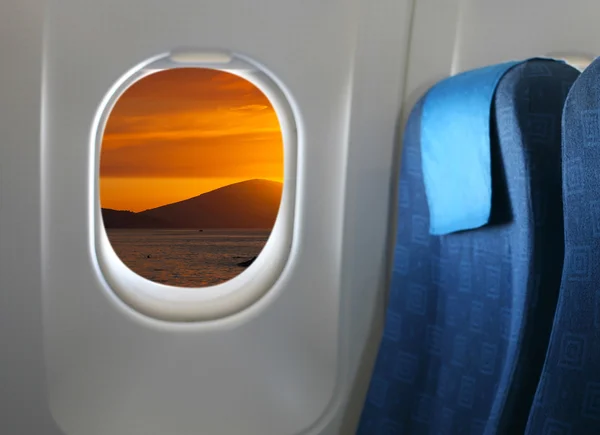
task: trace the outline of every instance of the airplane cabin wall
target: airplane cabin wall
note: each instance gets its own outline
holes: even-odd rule
[[[593,55],[598,52],[598,31],[594,21],[600,6],[595,0],[422,0],[310,0],[306,1],[260,0],[163,1],[22,0],[0,3],[0,266],[1,425],[12,433],[85,435],[216,434],[350,434],[359,417],[381,328],[395,218],[394,201],[402,123],[414,103],[430,85],[449,74],[496,62],[557,52]],[[299,130],[297,179],[288,181],[295,184],[297,201],[293,248],[281,278],[262,300],[230,318],[195,324],[172,324],[144,317],[120,301],[97,272],[90,243],[88,160],[93,152],[90,128],[101,100],[116,80],[141,61],[182,45],[239,51],[260,63],[281,82],[296,113]]]

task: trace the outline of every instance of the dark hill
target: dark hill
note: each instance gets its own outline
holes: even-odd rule
[[[283,184],[265,180],[249,180],[220,188],[186,200],[137,213],[139,215],[151,219],[168,222],[172,228],[272,228],[279,209]]]
[[[271,228],[275,221],[279,208],[283,184],[265,180],[249,180],[220,188],[189,199],[137,213],[107,209],[102,209],[103,218],[106,228],[138,228],[142,229],[153,228],[205,229],[212,228]]]
[[[105,228],[114,228],[133,229],[137,228],[142,229],[165,228],[169,228],[170,224],[155,218],[139,215],[141,214],[128,211],[124,211],[109,209],[102,209],[102,216]]]

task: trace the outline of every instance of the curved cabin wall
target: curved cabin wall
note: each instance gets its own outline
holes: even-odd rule
[[[6,432],[80,435],[223,434],[351,434],[360,412],[381,322],[394,220],[389,214],[394,204],[401,102],[404,115],[427,87],[451,73],[504,60],[556,52],[594,54],[600,53],[597,18],[600,6],[596,0],[549,1],[493,0],[345,0],[321,1],[243,0],[165,1],[22,0],[0,3],[0,55],[3,59],[0,92],[0,310],[3,386],[0,393],[2,426]],[[296,118],[298,145],[297,177],[290,182],[296,192],[292,242],[287,263],[263,297],[243,311],[222,320],[181,323],[156,320],[140,314],[117,298],[96,263],[92,241],[94,193],[91,170],[95,161],[92,125],[104,95],[118,79],[138,63],[181,46],[243,53],[263,66],[285,95]]]
[[[276,0],[242,1],[238,0],[150,2],[145,0],[113,1],[49,0],[45,22],[44,61],[43,264],[45,370],[49,403],[54,420],[68,435],[145,434],[289,434],[338,432],[368,337],[385,284],[385,252],[392,154],[402,79],[404,40],[410,15],[406,2],[388,1],[375,5],[357,0],[291,2]],[[296,138],[294,167],[284,167],[280,233],[269,238],[275,244],[291,239],[285,257],[265,249],[252,266],[228,282],[201,290],[153,287],[140,280],[118,281],[127,275],[110,254],[98,225],[100,219],[94,170],[98,165],[96,131],[113,93],[146,64],[184,49],[200,55],[174,56],[203,66],[233,57],[245,59],[273,83],[260,90],[278,89],[281,95],[270,101],[286,101],[295,124],[282,125],[282,132]],[[274,265],[278,268],[262,283],[263,270]],[[246,290],[257,283],[261,285],[249,297]],[[238,291],[227,285],[242,280]],[[239,74],[254,74],[239,66]],[[204,56],[213,50],[223,56]]]

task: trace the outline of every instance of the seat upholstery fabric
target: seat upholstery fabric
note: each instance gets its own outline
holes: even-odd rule
[[[523,433],[543,363],[559,290],[563,258],[563,235],[561,190],[560,117],[565,96],[579,72],[565,64],[549,60],[531,60],[510,69],[500,81],[493,99],[491,118],[492,186],[492,214],[489,224],[477,229],[440,236],[430,236],[428,211],[421,168],[420,123],[423,99],[414,107],[406,128],[399,185],[397,233],[389,304],[383,337],[357,433],[363,435],[394,434],[466,435]]]
[[[563,114],[563,177],[565,244],[565,261],[559,299],[546,360],[526,431],[527,435],[600,435],[600,266],[600,175],[600,60],[596,60],[582,74],[572,87],[566,102]]]

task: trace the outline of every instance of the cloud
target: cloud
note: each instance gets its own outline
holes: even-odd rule
[[[218,135],[199,138],[193,136],[186,138],[179,137],[173,141],[166,141],[161,137],[147,138],[138,143],[131,142],[126,146],[105,150],[101,153],[100,168],[101,176],[127,177],[238,177],[259,178],[283,176],[283,144],[280,132],[267,131],[240,134],[233,136],[224,136]]]
[[[266,105],[254,104],[249,104],[251,105],[247,105],[239,107],[233,107],[228,110],[235,111],[255,111],[272,110],[272,107]]]

